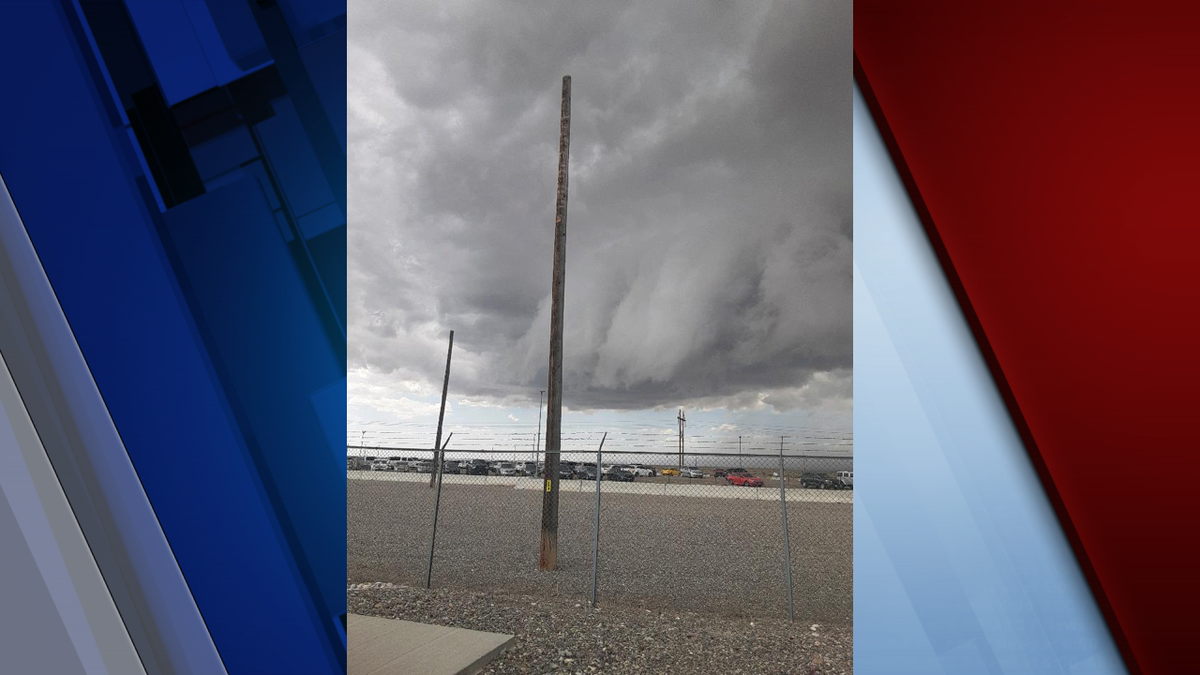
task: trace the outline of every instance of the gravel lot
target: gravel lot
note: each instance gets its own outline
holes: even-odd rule
[[[663,612],[616,605],[593,611],[585,604],[562,598],[487,593],[464,590],[372,587],[347,591],[350,613],[400,619],[517,635],[515,642],[483,671],[495,675],[515,673],[694,674],[773,674],[830,675],[852,673],[852,635],[850,626],[829,626],[776,619],[738,619],[685,612]]]
[[[603,611],[693,612],[761,622],[786,617],[786,592],[779,502],[618,494],[605,494],[602,511],[598,600]],[[434,589],[491,592],[492,603],[509,596],[535,596],[548,601],[585,604],[590,592],[594,494],[560,493],[559,571],[542,574],[536,570],[541,504],[541,492],[475,485],[443,485],[433,580]],[[435,491],[418,483],[348,480],[348,583],[387,582],[423,587]],[[852,622],[852,506],[845,504],[789,503],[788,513],[797,624],[845,627],[847,633]]]

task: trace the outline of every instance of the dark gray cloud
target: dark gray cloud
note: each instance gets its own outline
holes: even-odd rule
[[[349,61],[350,217],[350,367],[354,378],[420,395],[439,389],[446,330],[456,329],[455,388],[473,399],[513,404],[544,388],[548,345],[548,307],[561,75],[573,78],[571,181],[567,253],[565,402],[573,408],[640,408],[701,403],[786,409],[850,401],[851,350],[851,5],[846,2],[738,2],[678,0],[652,3],[400,3],[351,0]]]

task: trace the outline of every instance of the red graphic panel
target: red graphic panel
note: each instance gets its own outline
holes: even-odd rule
[[[1198,488],[1200,429],[1200,175],[1200,3],[895,2],[887,0],[857,0],[855,8],[855,75],[860,85],[1128,666],[1133,673],[1192,673],[1200,589]]]

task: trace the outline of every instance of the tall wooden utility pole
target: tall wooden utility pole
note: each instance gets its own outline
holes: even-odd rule
[[[430,488],[434,487],[437,477],[440,472],[442,463],[440,460],[442,449],[441,438],[446,401],[447,396],[454,334],[452,329],[449,334],[449,342],[443,388],[434,448],[433,461],[434,465],[430,480]]]
[[[685,453],[685,426],[686,420],[683,409],[680,409],[677,419],[679,426],[679,468],[682,469],[684,465]]]
[[[537,437],[535,443],[534,461],[536,467],[536,462],[541,461],[540,457],[541,455],[540,437],[541,433],[541,420],[543,404],[543,398],[546,391],[542,390],[539,393],[538,427],[537,432]]]
[[[563,311],[565,276],[565,243],[567,219],[568,181],[570,126],[570,76],[563,76],[562,91],[559,156],[553,261],[547,419],[543,503],[539,555],[539,570],[555,570],[557,566],[558,489],[561,440],[562,368],[563,340]]]

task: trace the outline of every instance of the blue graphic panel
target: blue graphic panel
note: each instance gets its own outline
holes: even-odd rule
[[[178,0],[128,0],[125,4],[168,106],[172,105],[216,86],[217,82],[204,51],[196,35],[183,3]]]
[[[248,177],[185,203],[165,214],[169,236],[187,280],[185,292],[200,311],[197,319],[225,391],[243,415],[239,422],[245,431],[266,489],[277,509],[290,548],[303,551],[312,569],[302,571],[307,585],[320,587],[323,599],[316,607],[322,614],[341,615],[345,606],[345,546],[330,546],[330,533],[345,533],[345,480],[328,454],[324,431],[309,402],[311,392],[344,379],[344,370],[329,342],[256,179]],[[340,498],[343,508],[331,508]],[[344,397],[341,409],[344,424]]]
[[[344,156],[327,152],[337,124],[344,140],[345,51],[296,55],[296,45],[335,44],[344,30],[345,2],[321,2],[320,12],[277,3],[130,0],[126,2],[8,0],[0,4],[0,172],[48,279],[121,441],[108,461],[132,465],[228,673],[344,673],[345,500],[343,471],[326,438],[344,438],[345,292]],[[323,197],[297,212],[288,198],[286,183],[324,186]],[[163,627],[165,651],[147,672],[187,672]],[[96,557],[103,576],[154,574],[154,567],[118,568]],[[291,24],[304,26],[278,66],[274,53]],[[307,157],[281,174],[276,157]],[[129,634],[146,663],[145,636]],[[136,541],[124,538],[125,553],[136,557]],[[270,135],[282,118],[290,133]]]
[[[855,511],[855,668],[865,674],[1123,673],[1125,668],[1027,455],[857,88],[854,106],[855,274],[854,278],[856,491]]]
[[[344,378],[338,382],[313,393],[309,398],[315,414],[325,436],[325,441],[339,466],[345,457],[345,437],[337,435],[343,432],[347,419],[347,380]]]
[[[347,69],[347,53],[346,30],[340,30],[334,34],[307,45],[299,51],[306,69],[310,73],[331,123],[344,151],[346,147],[347,119],[347,109],[344,89]]]

